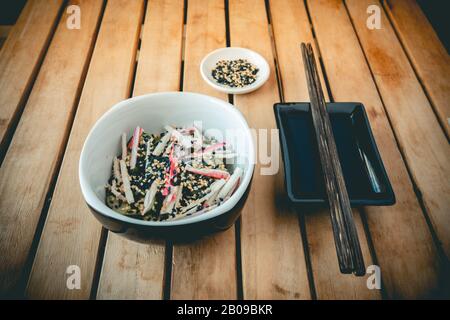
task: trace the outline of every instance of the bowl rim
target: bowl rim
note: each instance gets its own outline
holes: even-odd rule
[[[78,170],[79,181],[83,197],[88,206],[100,214],[123,222],[143,226],[162,227],[191,224],[211,219],[223,214],[233,209],[245,193],[251,181],[255,166],[255,150],[254,143],[250,129],[246,120],[242,113],[235,107],[231,104],[223,100],[206,95],[190,92],[181,92],[174,91],[170,92],[161,92],[145,94],[120,101],[114,105],[99,118],[92,127],[85,140],[80,154]],[[244,130],[248,132],[248,145],[247,168],[244,172],[244,176],[241,183],[234,193],[229,199],[219,206],[203,214],[172,221],[149,221],[141,220],[120,214],[109,208],[97,195],[89,182],[85,172],[86,168],[86,147],[92,138],[100,124],[106,121],[110,115],[119,111],[138,101],[156,97],[163,97],[166,96],[174,96],[195,97],[208,100],[213,101],[221,105],[226,112],[231,112],[240,120],[240,124]],[[145,107],[154,107],[151,103]]]
[[[260,54],[250,49],[241,47],[226,47],[222,48],[219,48],[208,53],[202,60],[199,67],[201,76],[206,83],[218,91],[230,94],[243,94],[248,93],[254,91],[258,89],[267,81],[270,76],[270,67],[266,59]],[[233,51],[231,50],[239,51],[243,51],[250,54],[257,56],[262,61],[262,65],[260,67],[266,70],[262,77],[258,78],[254,83],[244,87],[240,88],[230,88],[220,85],[209,79],[207,75],[203,71],[205,63],[209,59],[215,54],[225,51]]]

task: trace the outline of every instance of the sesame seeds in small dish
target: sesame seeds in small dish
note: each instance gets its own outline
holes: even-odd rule
[[[231,94],[242,94],[251,92],[262,86],[267,80],[270,74],[270,68],[266,60],[259,54],[249,49],[236,47],[228,47],[216,50],[208,54],[202,61],[200,67],[200,71],[203,78],[209,85],[219,91]]]

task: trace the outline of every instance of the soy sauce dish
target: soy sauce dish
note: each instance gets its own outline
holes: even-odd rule
[[[125,100],[115,105],[96,122],[87,137],[81,153],[79,165],[79,176],[82,194],[92,213],[107,229],[133,240],[144,242],[151,239],[166,239],[179,240],[192,239],[229,228],[236,220],[247,197],[254,169],[254,146],[251,132],[243,115],[232,105],[221,100],[201,94],[181,92],[167,92],[150,94]],[[202,139],[200,147],[191,146],[196,139]]]
[[[363,104],[354,102],[340,103],[328,103],[327,108],[349,198],[352,206],[386,206],[395,204],[395,195],[372,133],[368,119]],[[325,188],[319,153],[315,136],[309,103],[276,103],[274,107],[275,117],[280,133],[280,139],[285,171],[285,184],[288,197],[292,204],[296,206],[314,205],[321,206],[327,204]]]

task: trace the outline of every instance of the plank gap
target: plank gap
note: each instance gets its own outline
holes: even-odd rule
[[[319,63],[321,68],[324,81],[325,85],[325,89],[329,97],[329,101],[334,103],[334,99],[332,95],[331,88],[328,77],[325,71],[325,66],[322,58],[319,52],[318,57]],[[314,38],[315,44],[316,49],[317,47],[317,51],[319,51],[319,46],[318,45],[317,40],[318,39]]]
[[[360,208],[360,214],[363,227],[365,231],[367,243],[368,243],[368,247],[371,254],[373,260],[373,264],[378,266],[380,265],[377,258],[375,251],[375,248],[372,239],[366,235],[370,234],[370,233],[366,215],[366,210],[365,212],[364,208]],[[388,299],[388,295],[387,295],[384,282],[383,277],[381,277],[381,287],[380,291],[382,300],[386,300]]]
[[[315,287],[311,258],[308,243],[307,231],[305,218],[303,214],[302,213],[298,213],[299,219],[299,224],[300,232],[303,244],[304,253],[306,266],[307,266],[307,273],[310,291],[311,299],[313,300],[317,300],[317,293]]]
[[[180,66],[181,72],[182,73],[180,77],[179,91],[183,91],[184,81],[183,73],[184,71],[184,65],[185,63],[183,59],[181,62],[181,68]]]
[[[144,0],[144,9],[141,22],[142,22],[140,27],[139,36],[139,41],[138,48],[140,48],[143,34],[144,26],[146,20],[147,10],[146,11],[148,4],[148,0]]]
[[[100,276],[103,269],[104,256],[109,232],[107,229],[102,226],[100,239],[98,248],[97,252],[97,256],[92,282],[90,296],[90,300],[96,300],[99,284]]]
[[[234,226],[235,230],[235,235],[236,257],[236,277],[237,285],[236,290],[237,288],[237,300],[244,300],[243,282],[242,269],[242,263],[241,242],[241,217],[239,217]]]
[[[166,241],[165,250],[164,269],[163,292],[163,300],[170,300],[171,298],[172,279],[173,273],[173,262],[174,264],[173,253],[174,247],[172,241]],[[183,19],[182,31],[181,48],[181,59],[180,74],[179,91],[183,91],[184,83],[185,56],[186,46],[187,21],[188,11],[188,1],[184,0]]]
[[[225,15],[225,19],[226,37],[226,46],[229,47],[231,46],[230,35],[230,28],[229,9],[229,2],[228,0],[224,0]],[[228,100],[230,104],[234,104],[234,95],[232,94],[228,94]]]
[[[136,53],[135,59],[136,65],[138,64],[139,60],[142,42],[143,31],[145,22],[146,14],[146,10],[148,2],[148,0],[144,0],[144,11],[143,13],[142,22],[140,26],[139,36]],[[136,73],[136,70],[135,71]]]
[[[266,13],[268,24],[268,29],[271,47],[272,52],[274,59],[274,63],[275,73],[280,101],[284,101],[284,94],[282,84],[282,79],[281,74],[279,70],[278,60],[278,56],[275,43],[272,24],[271,23],[271,16],[269,0],[264,1],[265,5]]]
[[[308,5],[307,0],[303,0],[305,9],[308,19],[312,36],[314,40],[315,50],[317,51],[316,54],[318,58],[320,65],[321,69],[321,73],[323,77],[325,84],[325,88],[327,92],[328,96],[329,102],[334,102],[334,99],[331,91],[331,87],[327,75],[320,50],[320,48],[317,39],[316,34],[312,20],[310,11]]]
[[[242,264],[241,241],[241,218],[240,215],[234,225],[235,233],[235,243],[236,265],[236,296],[237,300],[244,300],[243,277]],[[224,0],[225,25],[226,41],[226,46],[229,47],[231,46],[230,18],[229,9],[229,0]],[[234,104],[234,94],[227,94],[229,104]]]
[[[229,2],[228,0],[224,0],[225,21],[226,35],[226,46],[229,47],[230,47],[230,29],[229,10]],[[229,94],[229,97],[234,95]]]
[[[179,91],[183,91],[184,81],[184,75],[185,55],[186,40],[187,26],[187,19],[188,1],[184,0],[183,22],[182,31],[181,52],[181,61],[180,78]]]
[[[149,1],[145,0],[144,3],[143,12],[140,18],[141,20],[139,26],[138,39],[135,50],[136,50],[136,54],[135,56],[133,70],[130,77],[130,90],[128,94],[128,98],[131,98],[133,95],[136,77],[137,68],[138,64],[139,56],[140,51],[143,27],[144,26],[146,13],[148,2]]]
[[[164,268],[163,290],[163,300],[170,300],[171,296],[172,275],[173,265],[173,242],[171,241],[166,241],[165,249]]]
[[[183,19],[183,23],[185,27],[187,23],[188,4],[188,0],[184,0],[184,4]]]

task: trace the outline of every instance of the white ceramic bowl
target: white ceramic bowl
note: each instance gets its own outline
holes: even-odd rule
[[[168,92],[144,95],[125,100],[115,105],[98,120],[87,137],[82,150],[79,165],[79,176],[82,193],[86,202],[94,214],[106,228],[137,240],[144,240],[143,238],[156,236],[169,237],[173,234],[213,232],[231,226],[238,215],[235,212],[238,204],[242,205],[253,174],[255,159],[254,146],[251,133],[244,117],[234,106],[221,100],[201,94],[181,92]],[[178,126],[191,125],[195,121],[201,121],[203,131],[213,136],[222,135],[237,153],[237,159],[232,166],[239,165],[244,172],[240,185],[231,198],[216,208],[202,215],[187,217],[178,220],[158,222],[139,220],[119,214],[105,205],[105,186],[110,176],[113,158],[120,153],[120,137],[123,132],[127,132],[127,137],[131,137],[134,128],[139,125],[148,133],[159,133],[163,131],[163,126],[169,124]]]
[[[208,85],[219,91],[231,94],[242,94],[251,92],[259,88],[268,80],[270,73],[270,68],[266,60],[259,54],[249,49],[237,47],[226,47],[213,51],[206,56],[205,56],[200,65],[200,73]],[[220,60],[230,60],[241,59],[239,58],[246,59],[257,67],[259,71],[255,82],[247,86],[240,88],[233,88],[220,84],[213,78],[211,73],[216,64]]]

